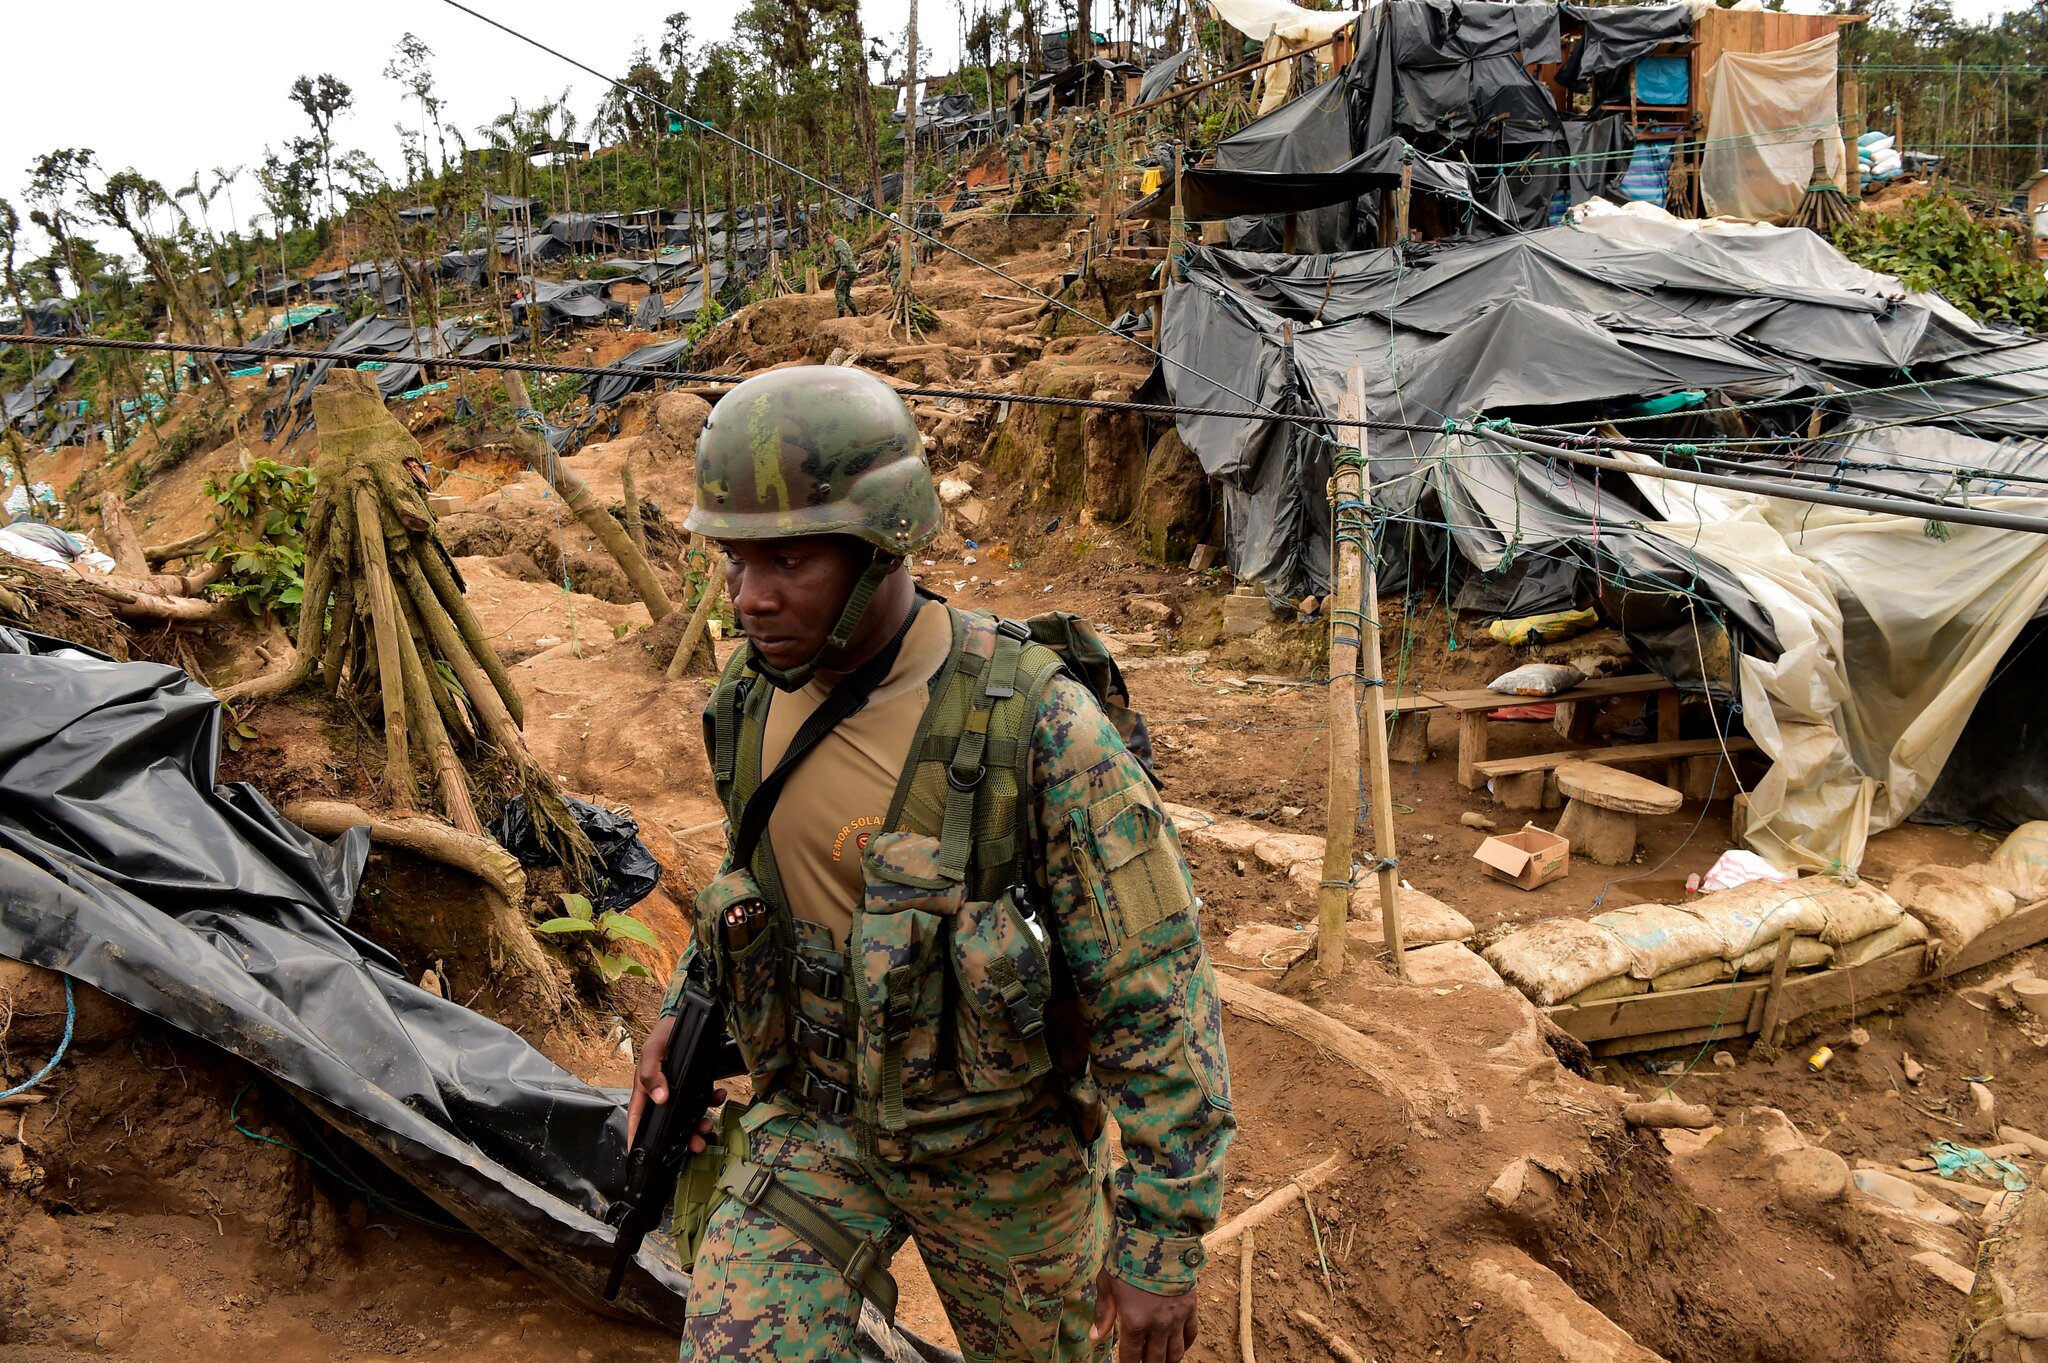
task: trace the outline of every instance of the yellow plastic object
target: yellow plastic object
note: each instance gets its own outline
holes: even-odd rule
[[[1511,619],[1494,620],[1487,627],[1488,635],[1497,641],[1516,646],[1534,643],[1553,642],[1571,637],[1592,628],[1598,619],[1595,611],[1587,609],[1561,611]]]
[[[1163,167],[1154,167],[1146,169],[1141,184],[1141,193],[1150,194],[1158,191],[1163,183]]]

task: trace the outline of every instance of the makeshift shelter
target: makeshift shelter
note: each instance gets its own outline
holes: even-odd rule
[[[1329,453],[1344,432],[1268,419],[1275,414],[1333,415],[1352,367],[1366,370],[1368,415],[1419,429],[1371,433],[1383,591],[1443,586],[1461,608],[1511,616],[1592,605],[1657,671],[1718,701],[1776,764],[1751,797],[1750,842],[1784,864],[1856,866],[1866,833],[1909,817],[1940,781],[1945,815],[2048,817],[2048,746],[2039,745],[1993,785],[1946,766],[1969,729],[1972,709],[2010,653],[2048,613],[2048,537],[1953,525],[1935,536],[1904,500],[1897,516],[1873,516],[1578,469],[1441,427],[1475,417],[1580,431],[1622,419],[1629,434],[1700,444],[1746,434],[1776,444],[1745,468],[1763,477],[1886,478],[1895,493],[2048,515],[2048,341],[1975,323],[1941,300],[1854,265],[1804,229],[1704,229],[1641,205],[1588,213],[1579,224],[1460,246],[1293,256],[1198,249],[1165,300],[1159,381],[1172,401],[1247,414],[1180,419],[1180,434],[1219,487],[1232,570],[1286,600],[1327,590]],[[1897,420],[1918,423],[1911,435],[1870,429]]]
[[[603,321],[614,314],[624,315],[623,305],[613,303],[610,296],[611,280],[572,280],[559,283],[525,276],[520,282],[523,296],[512,302],[509,309],[513,322],[545,332],[562,327]]]

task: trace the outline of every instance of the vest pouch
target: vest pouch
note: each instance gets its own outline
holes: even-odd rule
[[[920,834],[895,830],[872,838],[863,856],[865,887],[862,910],[853,927],[853,955],[860,1026],[860,1091],[873,1099],[876,1123],[882,1130],[900,1131],[909,1123],[906,1099],[929,1094],[942,1077],[952,1077],[941,1047],[945,1012],[947,940],[963,899],[963,886],[939,872],[940,840]]]
[[[791,1064],[791,1013],[783,991],[790,947],[788,917],[770,907],[751,940],[737,950],[728,945],[725,920],[729,910],[766,902],[750,871],[740,867],[721,874],[695,898],[697,941],[707,950],[714,969],[727,1024],[759,1092],[766,1088],[768,1077]]]
[[[958,984],[956,1061],[962,1082],[970,1092],[1001,1092],[1019,1087],[1049,1069],[1046,1010],[1052,995],[1051,942],[1015,887],[994,900],[966,903],[957,914],[952,935],[951,965]]]

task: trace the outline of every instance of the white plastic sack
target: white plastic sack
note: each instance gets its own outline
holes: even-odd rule
[[[1652,980],[1669,973],[1710,959],[1721,960],[1721,939],[1715,928],[1684,908],[1660,904],[1644,904],[1597,914],[1590,921],[1615,933],[1629,949],[1631,960],[1630,973],[1639,979]]]
[[[1895,925],[1838,947],[1829,967],[1839,969],[1860,965],[1890,954],[1902,948],[1927,942],[1929,931],[1925,924],[1906,914]]]
[[[2020,826],[2005,839],[1984,870],[1994,882],[2013,894],[2018,903],[2024,905],[2048,898],[2048,821],[2035,821]]]
[[[1839,131],[1837,97],[1838,38],[1832,33],[1796,47],[1771,53],[1725,53],[1706,75],[1703,92],[1709,108],[1706,145],[1701,172],[1702,195],[1708,213],[1755,219],[1785,218],[1796,212],[1813,172],[1815,142],[1823,143],[1827,178],[1844,190],[1845,153]]]
[[[1481,954],[1502,976],[1537,1004],[1546,1006],[1562,1002],[1600,983],[1626,976],[1633,961],[1627,946],[1613,931],[1573,917],[1542,920],[1486,948]]]
[[[1508,671],[1488,683],[1487,689],[1506,695],[1542,698],[1573,689],[1585,681],[1585,674],[1577,668],[1562,664],[1528,664]]]
[[[0,554],[5,554],[40,565],[59,568],[69,568],[70,561],[68,557],[42,544],[4,528],[0,528]]]
[[[1908,871],[1891,881],[1891,893],[1917,920],[1922,921],[1940,945],[1940,956],[1947,958],[2016,910],[2014,897],[1977,869],[1925,865]]]
[[[1793,873],[1779,870],[1753,852],[1737,848],[1726,851],[1717,859],[1700,883],[1702,892],[1711,893],[1734,888],[1757,881],[1780,882],[1794,879]]]

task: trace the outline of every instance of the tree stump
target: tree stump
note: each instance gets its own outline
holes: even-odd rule
[[[1639,776],[1596,763],[1572,762],[1557,769],[1558,788],[1568,801],[1555,833],[1570,842],[1573,853],[1605,866],[1629,865],[1636,851],[1637,815],[1675,812],[1684,803],[1680,792]]]

